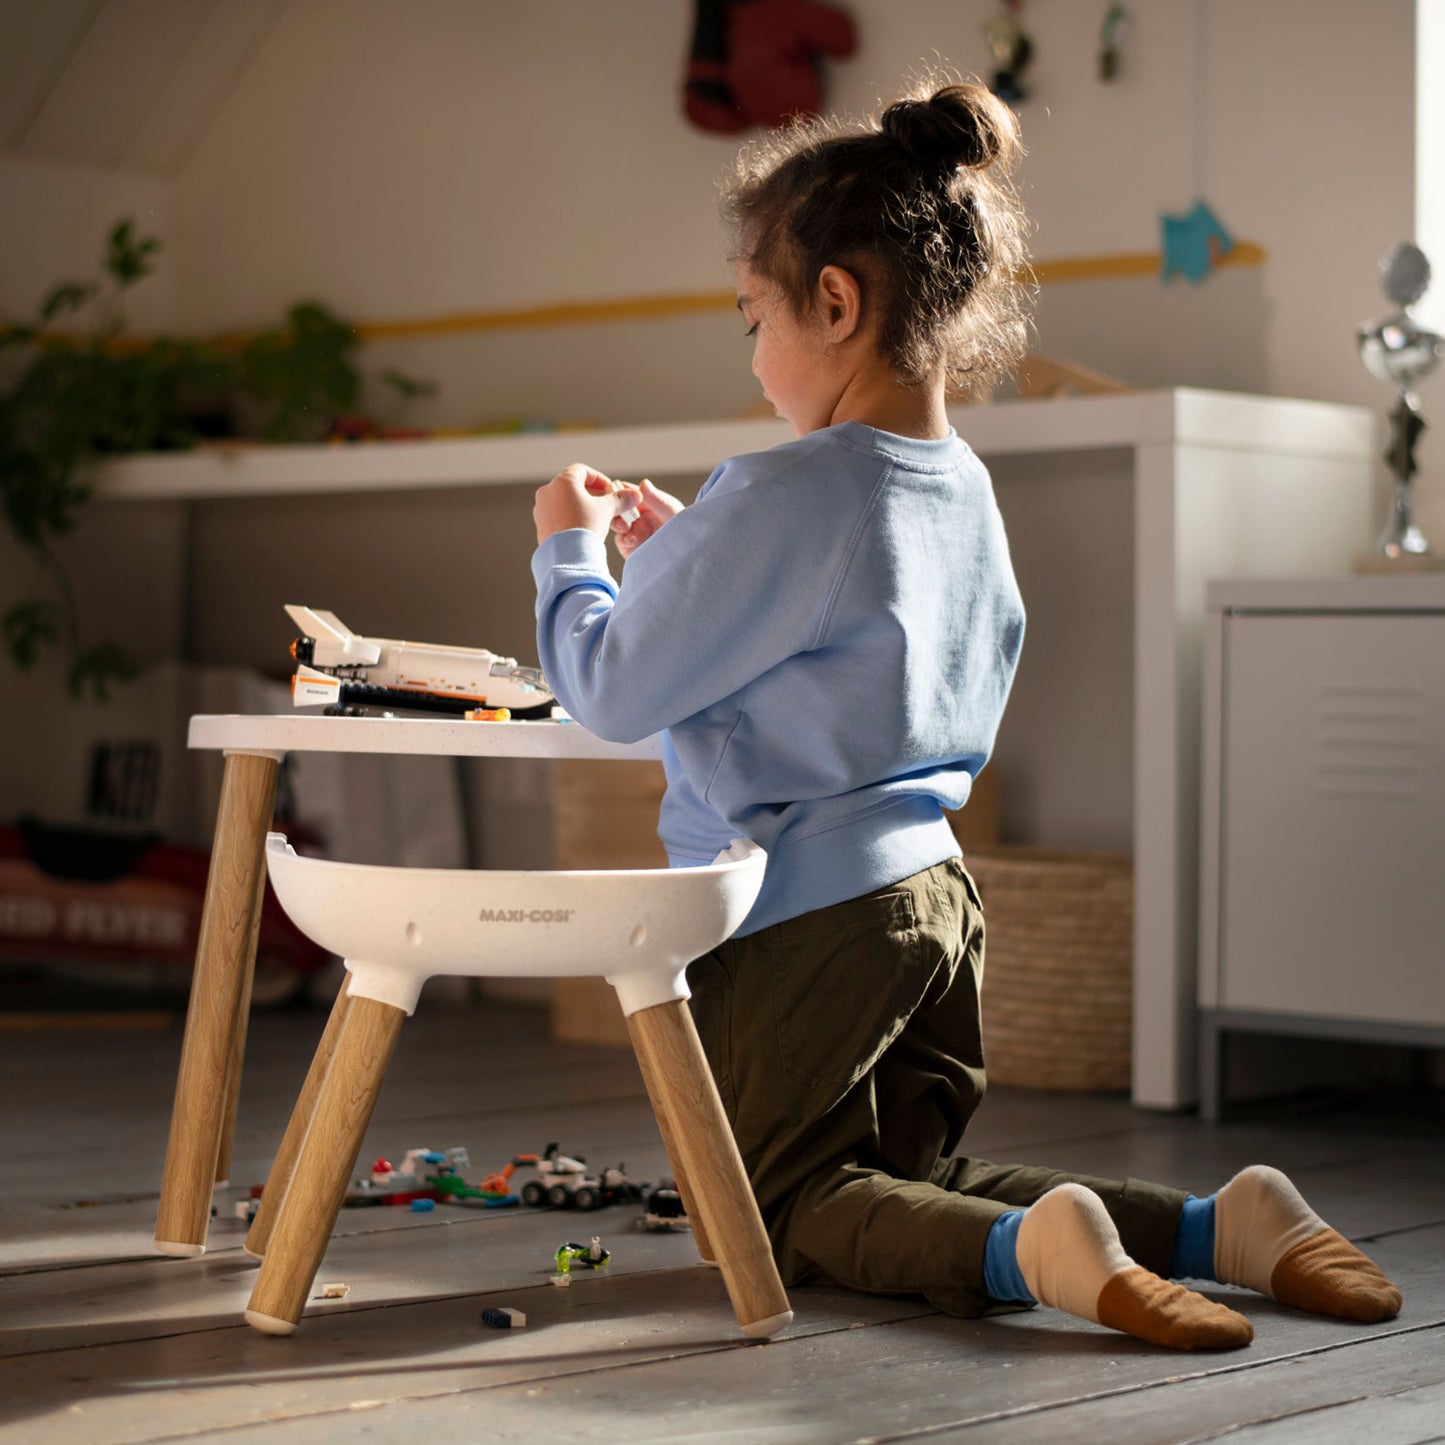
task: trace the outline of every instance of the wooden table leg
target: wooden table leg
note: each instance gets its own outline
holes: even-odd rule
[[[232,1067],[235,1028],[255,956],[247,956],[264,864],[264,839],[273,815],[278,763],[273,755],[227,754],[179,1070],[155,1233],[156,1248],[162,1253],[185,1257],[204,1253],[229,1083],[239,1088],[239,1061]]]
[[[229,1183],[239,1103],[241,1075],[249,1023],[256,959],[266,884],[266,874],[263,866],[257,877],[257,893],[245,956],[253,961],[246,969],[232,1032],[232,1043],[227,1073],[222,1129],[215,1170],[215,1187],[219,1188]]]
[[[651,1075],[651,1060],[638,1051],[637,1060],[664,1146],[688,1219],[698,1253],[703,1262],[713,1265],[717,1263],[715,1253],[708,1238],[701,1212],[695,1207],[690,1182],[687,1178],[659,1084]]]
[[[350,1000],[348,974],[344,978],[268,1175],[260,1201],[243,1247],[247,1254],[258,1260],[264,1257],[272,1231],[288,1189],[347,1017]]]
[[[651,1079],[663,1097],[663,1109],[693,1192],[692,1204],[701,1214],[743,1333],[755,1338],[767,1338],[792,1320],[792,1313],[776,1267],[761,1216],[686,1002],[675,1000],[637,1011],[628,1017],[629,1029],[645,1078]]]
[[[248,1323],[268,1334],[293,1334],[327,1246],[404,1018],[404,1010],[366,998],[353,997],[308,1131],[274,1225],[245,1316]]]

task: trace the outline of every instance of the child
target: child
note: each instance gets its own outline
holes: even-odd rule
[[[1205,1200],[1143,1181],[1117,1182],[951,1157],[985,1089],[978,1002],[985,954],[983,912],[943,811],[962,806],[993,745],[1023,639],[1024,614],[987,472],[945,417],[946,385],[986,388],[1020,359],[1025,346],[1024,219],[1007,178],[1019,151],[1014,116],[982,87],[955,83],[896,102],[876,120],[801,124],[744,153],[725,202],[736,239],[737,304],[754,345],[753,370],[797,441],[721,464],[689,508],[649,484],[623,486],[577,464],[536,494],[538,644],[544,673],[571,714],[605,738],[633,740],[661,730],[668,786],[658,828],[674,867],[706,864],[737,835],[754,838],[769,854],[763,890],[737,935],[689,968],[695,1018],[787,1283],[827,1279],[870,1292],[922,1294],[945,1312],[975,1317],[993,1303],[1038,1301],[1171,1348],[1233,1348],[1253,1338],[1243,1316],[1169,1280],[1190,1277],[1240,1284],[1309,1310],[1372,1322],[1394,1316],[1401,1296],[1370,1261],[1316,1217],[1283,1174],[1256,1165]],[[627,562],[619,589],[606,567],[609,530]]]

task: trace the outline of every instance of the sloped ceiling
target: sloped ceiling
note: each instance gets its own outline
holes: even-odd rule
[[[10,158],[137,172],[167,178],[178,176],[280,18],[284,0],[0,0],[0,155]]]

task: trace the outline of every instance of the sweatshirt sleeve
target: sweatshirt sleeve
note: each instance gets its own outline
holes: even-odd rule
[[[815,645],[825,623],[826,597],[841,560],[832,532],[823,525],[808,526],[789,514],[788,490],[768,484],[723,488],[710,485],[700,500],[670,520],[628,559],[620,588],[608,572],[605,540],[583,530],[560,531],[534,552],[532,567],[537,586],[537,643],[542,670],[562,704],[577,721],[602,737],[619,742],[635,741],[692,716],[736,692],[786,658]]]

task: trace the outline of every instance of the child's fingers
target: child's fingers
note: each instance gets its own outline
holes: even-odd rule
[[[641,484],[642,498],[640,509],[643,513],[656,519],[656,524],[660,525],[683,510],[683,503],[675,497],[655,487],[650,480],[644,479]]]
[[[613,518],[611,525],[612,529],[619,539],[626,538],[634,546],[645,540],[656,532],[657,526],[643,514],[635,514],[629,518],[626,513]]]
[[[683,507],[679,501],[654,487],[649,479],[643,479],[639,484],[617,481],[612,483],[619,513],[611,519],[610,526],[619,552],[625,559]]]

